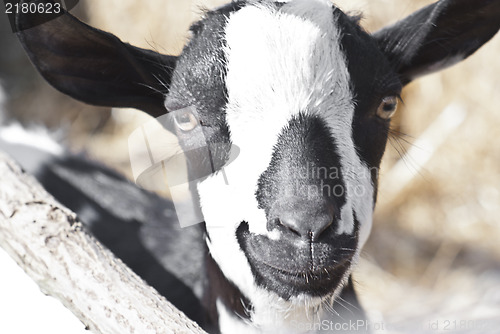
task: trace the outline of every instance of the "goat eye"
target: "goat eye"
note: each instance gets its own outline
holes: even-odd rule
[[[198,123],[198,121],[194,114],[190,111],[187,109],[185,109],[175,114],[174,118],[176,126],[182,131],[187,132],[192,130],[197,127]]]
[[[389,96],[384,98],[378,107],[378,108],[376,113],[378,117],[385,120],[389,120],[395,113],[397,109],[398,102],[398,98],[395,96]]]

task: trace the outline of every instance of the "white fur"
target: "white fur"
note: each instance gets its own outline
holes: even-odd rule
[[[201,205],[211,240],[208,244],[210,252],[228,279],[234,283],[250,300],[254,308],[252,323],[264,331],[276,331],[280,328],[291,328],[289,321],[307,321],[311,314],[322,317],[322,312],[313,312],[321,303],[322,299],[305,296],[299,296],[288,302],[256,285],[247,260],[235,237],[236,227],[243,221],[247,221],[251,232],[274,238],[266,229],[266,218],[263,210],[258,208],[255,195],[258,178],[268,167],[278,135],[291,118],[301,112],[315,113],[324,118],[337,142],[342,171],[347,185],[347,202],[341,212],[341,220],[338,233],[353,233],[353,209],[365,232],[370,227],[373,189],[367,170],[357,155],[352,138],[351,124],[354,110],[352,94],[349,88],[349,75],[344,57],[339,45],[340,36],[330,2],[321,0],[296,0],[286,3],[278,12],[266,4],[250,5],[231,15],[226,28],[227,84],[229,97],[226,114],[233,144],[239,147],[240,153],[237,159],[225,167],[228,185],[220,173],[209,177],[198,185]],[[367,192],[362,196],[353,196],[355,187],[363,187]]]
[[[313,327],[327,320],[334,323],[343,320],[335,311],[331,312],[330,308],[350,275],[346,274],[343,278],[343,282],[335,292],[328,299],[313,298],[306,296],[299,296],[294,298],[289,302],[284,301],[278,297],[267,294],[260,294],[253,296],[252,301],[263,307],[253,313],[251,320],[241,318],[228,308],[219,300],[216,301],[217,312],[219,316],[219,326],[222,333],[260,334],[264,333],[281,334],[309,334],[323,332],[314,330],[305,330],[304,327]]]

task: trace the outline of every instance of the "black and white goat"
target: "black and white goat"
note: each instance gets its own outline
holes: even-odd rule
[[[177,133],[186,151],[204,141],[210,151],[209,163],[215,172],[197,182],[196,188],[205,222],[203,226],[206,245],[203,300],[203,306],[209,320],[205,328],[224,333],[291,333],[320,331],[318,325],[330,321],[330,328],[354,329],[344,326],[347,321],[364,319],[352,285],[351,274],[370,232],[377,193],[378,169],[386,144],[389,126],[403,86],[421,75],[437,71],[463,60],[494,36],[500,26],[500,0],[441,0],[372,35],[361,29],[357,18],[348,16],[326,0],[292,0],[288,1],[237,1],[207,13],[203,19],[191,27],[192,37],[179,58],[130,46],[112,35],[86,25],[67,13],[51,20],[38,15],[19,15],[17,21],[18,35],[32,62],[49,83],[64,93],[90,104],[117,107],[134,107],[156,116],[193,106],[196,113],[177,118]],[[233,147],[240,149],[237,158],[228,163]]]

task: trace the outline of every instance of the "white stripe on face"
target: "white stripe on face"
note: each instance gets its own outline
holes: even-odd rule
[[[369,174],[357,155],[352,138],[353,97],[349,87],[349,75],[345,59],[340,47],[340,33],[331,4],[327,1],[296,0],[285,4],[278,10],[268,5],[254,5],[248,6],[231,15],[226,28],[227,85],[228,97],[226,116],[233,144],[239,147],[240,153],[237,159],[224,168],[229,185],[225,184],[223,174],[213,175],[198,185],[201,204],[211,241],[209,247],[213,257],[227,277],[232,281],[248,296],[252,296],[256,290],[246,257],[239,247],[235,235],[236,227],[243,221],[248,222],[251,233],[268,235],[265,212],[259,209],[255,194],[259,177],[268,168],[275,144],[281,131],[294,115],[305,113],[320,115],[327,123],[337,144],[346,185],[346,203],[342,209],[338,233],[354,233],[353,209],[363,228],[371,223],[372,197],[373,191]],[[360,197],[353,196],[353,190],[358,187],[365,189],[365,194]]]

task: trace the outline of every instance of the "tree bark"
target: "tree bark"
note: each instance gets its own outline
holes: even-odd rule
[[[60,204],[40,186],[34,178],[26,174],[15,163],[0,153],[0,244],[41,288],[43,292],[57,298],[69,309],[94,333],[205,333],[198,325],[190,320],[125,265],[84,230],[75,214]]]

